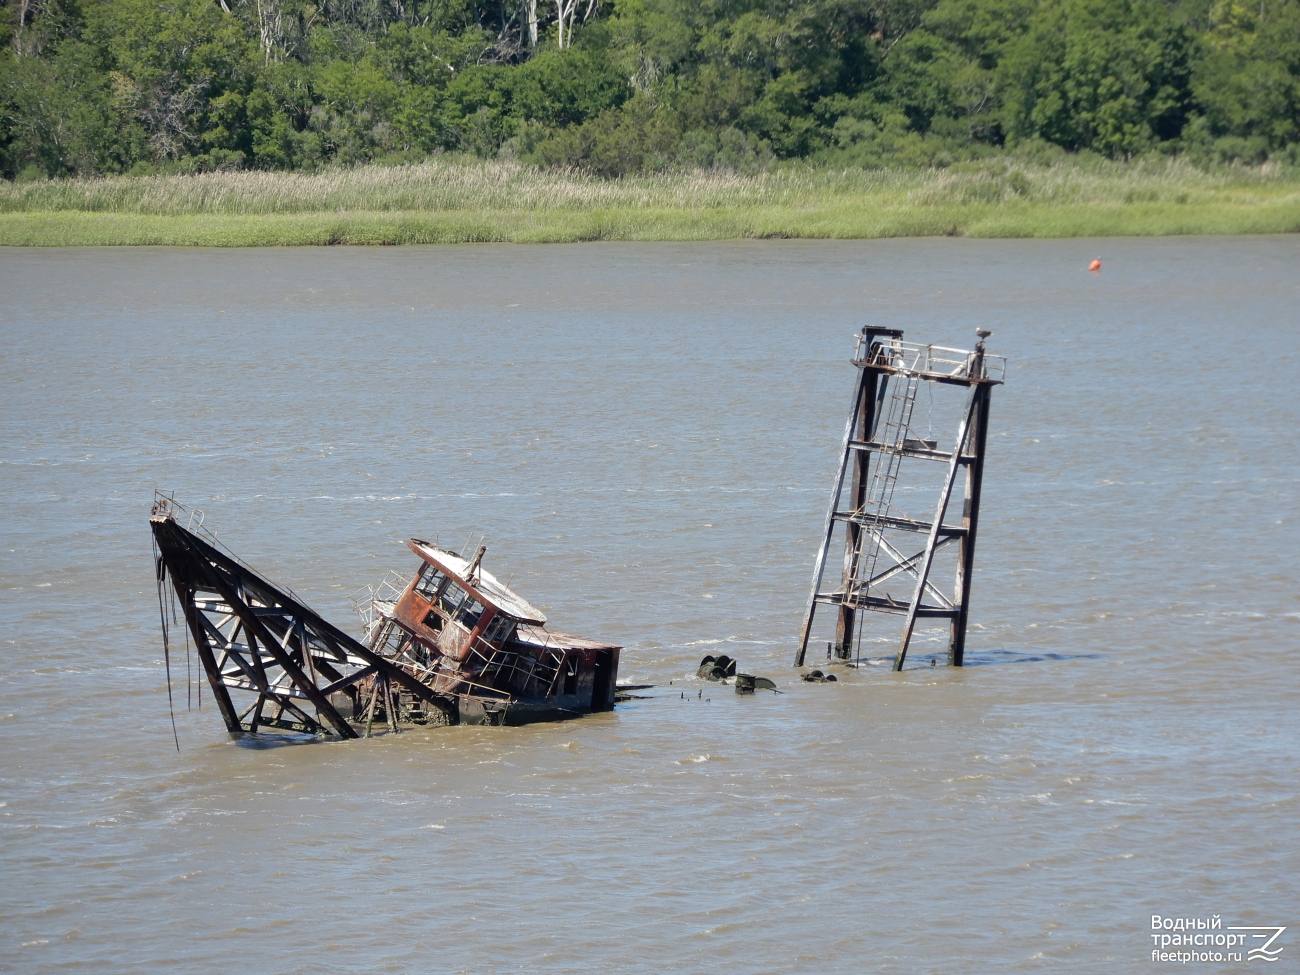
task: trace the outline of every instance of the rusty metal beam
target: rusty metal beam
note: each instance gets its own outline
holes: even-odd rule
[[[905,660],[938,542],[957,473],[961,454],[960,446],[965,444],[976,409],[976,396],[979,386],[972,388],[962,423],[955,441],[958,446],[953,452],[942,492],[939,499],[927,544],[916,575],[917,583],[910,610],[905,621],[894,666],[894,671],[901,671]]]
[[[197,654],[203,667],[228,732],[235,735],[243,730],[241,722],[222,679],[221,673],[214,656],[193,598],[194,592],[177,584],[175,589],[192,636],[195,641]]]
[[[236,593],[236,585],[246,592],[249,571],[177,525],[174,520],[153,522],[156,537],[166,560],[168,552],[189,555],[191,575],[207,583],[207,587],[216,591],[242,623],[249,642],[251,664],[264,694],[273,695],[258,653],[259,643],[294,684],[316,707],[324,720],[342,738],[356,737],[356,733],[320,693],[316,686],[268,632],[241,593]],[[314,720],[286,701],[281,702],[281,707],[294,712],[310,724]],[[264,592],[256,592],[265,604],[277,599]],[[274,589],[259,579],[262,584],[258,588]]]
[[[821,584],[827,557],[839,513],[838,509],[850,458],[855,453],[850,446],[856,440],[865,440],[873,436],[880,402],[884,395],[885,383],[878,383],[876,372],[864,369],[859,373],[844,434],[835,484],[813,573],[813,578],[797,649],[795,666],[803,666],[817,605],[815,595]],[[899,340],[903,333],[894,329],[863,327],[860,341],[866,345],[868,360],[878,338]],[[858,505],[857,495],[865,488],[869,471],[867,454],[857,454],[852,495]],[[856,570],[856,559],[846,542],[845,575]],[[842,614],[837,625],[841,631],[846,625]],[[847,625],[851,633],[852,622],[849,618]]]
[[[393,681],[424,702],[448,714],[454,713],[454,704],[399,667],[333,626],[301,603],[166,516],[156,516],[150,521],[167,569],[172,575],[179,596],[185,592],[186,616],[197,641],[209,652],[203,663],[220,702],[230,703],[195,597],[200,588],[217,594],[242,628],[251,646],[247,662],[237,653],[226,652],[252,682],[266,687],[265,693],[276,694],[266,679],[258,646],[270,656],[320,713],[320,718],[342,737],[356,737],[356,732],[331,705],[317,675],[308,675],[285,648],[295,633],[299,635],[299,653],[310,659],[306,666],[317,671],[332,684],[352,676],[340,673],[325,657],[332,656],[335,662],[356,660]],[[232,706],[221,709],[228,728],[234,733],[244,730]],[[252,606],[245,597],[250,594],[265,606]],[[283,645],[270,630],[282,627]],[[302,713],[305,723],[314,720]]]
[[[984,386],[976,391],[977,404],[973,430],[971,434],[973,461],[967,466],[963,505],[963,526],[966,532],[959,540],[958,562],[954,590],[954,600],[960,611],[951,623],[948,656],[949,665],[960,667],[964,665],[964,651],[969,613],[975,544],[978,525],[990,406],[990,387]]]

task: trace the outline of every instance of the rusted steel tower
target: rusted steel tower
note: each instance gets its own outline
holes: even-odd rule
[[[984,340],[990,333],[981,329],[974,352],[905,342],[901,330],[863,327],[852,361],[858,376],[794,665],[803,667],[818,606],[836,607],[835,640],[828,644],[828,657],[852,658],[855,638],[860,652],[864,613],[885,613],[905,618],[893,668],[901,671],[919,619],[949,619],[948,663],[963,666],[991,391],[1005,379],[1005,358],[985,353]],[[965,397],[955,438],[948,450],[912,429],[914,408],[921,388],[932,404],[936,393],[962,391]],[[912,518],[895,504],[903,459],[939,464],[938,502],[929,518]],[[840,581],[835,589],[821,589],[827,559],[842,532],[844,556]],[[955,554],[955,582],[950,596],[931,580],[938,554]],[[951,520],[947,514],[960,473],[965,472],[961,507]],[[853,465],[848,499],[842,498],[851,461]],[[903,498],[916,495],[914,486],[906,485]]]

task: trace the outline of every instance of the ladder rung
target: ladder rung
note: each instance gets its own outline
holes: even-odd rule
[[[952,461],[952,453],[942,451],[904,445],[900,447],[895,444],[873,441],[851,440],[849,446],[851,450],[885,453],[889,453],[903,456],[945,461]],[[967,464],[973,462],[974,457],[970,455],[963,455],[957,459],[960,464]]]
[[[905,615],[909,610],[909,604],[878,597],[867,597],[854,600],[845,598],[842,593],[818,593],[814,600],[819,604],[840,606],[848,605],[858,609],[900,615]],[[917,616],[925,618],[952,618],[958,615],[959,610],[923,604],[918,608]]]
[[[857,514],[847,511],[837,511],[833,516],[836,521],[851,522],[866,527],[878,527],[883,529],[929,533],[933,523],[892,516],[869,514]],[[944,524],[939,527],[938,532],[939,536],[960,536],[968,533],[965,527]]]

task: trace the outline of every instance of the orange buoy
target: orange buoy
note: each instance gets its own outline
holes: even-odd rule
[[[1101,270],[1101,262],[1099,257],[1091,262],[1088,268],[1089,272],[1097,273]]]

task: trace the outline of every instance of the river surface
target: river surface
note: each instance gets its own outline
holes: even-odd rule
[[[1300,236],[1263,238],[1008,242],[952,240],[277,250],[7,250],[0,254],[0,661],[0,970],[18,972],[959,973],[1147,970],[1154,916],[1284,926],[1280,971],[1294,971],[1300,948],[1299,698]],[[179,752],[170,725],[147,522],[153,488],[173,489],[234,552],[354,632],[347,593],[416,562],[402,542],[418,535],[458,549],[470,533],[487,535],[486,566],[547,612],[553,627],[625,645],[619,680],[657,685],[609,714],[525,728],[419,729],[357,742],[274,746],[230,741],[207,692],[187,685],[183,648],[171,657]],[[862,665],[828,686],[801,683],[791,664],[854,377],[852,333],[867,323],[906,329],[907,339],[969,347],[979,326],[1009,362],[1007,385],[995,389],[966,669],[929,666],[941,643],[921,638],[901,675],[888,669],[897,618],[873,620]],[[781,689],[749,698],[693,678],[700,656],[724,651]]]

